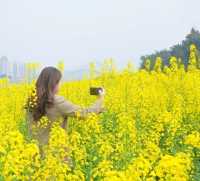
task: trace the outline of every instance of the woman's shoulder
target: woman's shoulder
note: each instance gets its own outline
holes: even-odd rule
[[[63,96],[56,94],[54,97],[54,103],[57,104],[64,102],[65,100],[64,96]]]

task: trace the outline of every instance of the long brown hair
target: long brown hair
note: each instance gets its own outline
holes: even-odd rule
[[[32,95],[28,97],[27,103],[26,104],[25,109],[28,109],[31,113],[32,111],[33,118],[35,121],[39,121],[40,118],[46,114],[46,112],[45,108],[47,107],[51,107],[53,104],[54,100],[54,96],[53,91],[55,87],[59,82],[62,76],[61,72],[56,68],[55,67],[47,66],[49,67],[45,67],[41,72],[36,82],[35,86],[35,90],[33,90]],[[33,105],[33,102],[35,102],[35,105]]]

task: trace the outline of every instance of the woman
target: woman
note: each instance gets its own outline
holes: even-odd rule
[[[49,66],[44,68],[41,72],[36,82],[35,91],[33,95],[35,94],[35,96],[30,96],[27,101],[27,103],[25,107],[27,111],[27,117],[29,132],[32,137],[38,141],[41,154],[43,155],[42,147],[48,144],[50,130],[51,130],[52,124],[55,120],[62,119],[61,126],[66,129],[67,120],[68,116],[76,117],[78,111],[80,117],[85,118],[89,113],[93,112],[98,114],[102,112],[103,108],[104,90],[99,94],[95,103],[87,108],[83,108],[65,99],[63,96],[57,95],[59,88],[59,84],[62,76],[60,71],[57,68]],[[45,115],[48,119],[48,123],[45,127],[38,130],[33,135],[33,128],[37,123]],[[35,104],[33,104],[35,100]]]

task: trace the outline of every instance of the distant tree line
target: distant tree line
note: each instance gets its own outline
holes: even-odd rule
[[[186,69],[188,65],[190,53],[190,45],[193,44],[196,46],[196,51],[197,57],[200,57],[200,33],[199,31],[192,28],[191,31],[181,43],[173,46],[171,47],[167,50],[167,49],[159,51],[157,51],[154,53],[150,55],[146,55],[141,57],[142,62],[141,63],[140,67],[141,69],[145,68],[145,61],[146,63],[148,62],[150,70],[154,69],[156,61],[158,58],[162,59],[162,69],[165,65],[169,66],[171,57],[175,57],[180,61],[182,62]]]

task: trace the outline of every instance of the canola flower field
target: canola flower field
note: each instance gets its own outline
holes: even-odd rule
[[[98,115],[90,114],[87,119],[82,120],[74,118],[69,118],[66,130],[58,126],[56,121],[52,128],[49,144],[46,148],[46,156],[43,160],[40,155],[36,140],[32,139],[28,134],[25,113],[23,106],[29,94],[34,87],[34,82],[30,83],[11,84],[6,80],[0,80],[0,180],[11,180],[15,181],[22,180],[48,180],[97,181],[101,180],[108,181],[177,181],[200,180],[200,69],[198,69],[191,48],[190,65],[187,72],[180,61],[175,57],[171,57],[169,66],[165,66],[163,71],[161,71],[162,59],[158,57],[153,70],[149,71],[149,62],[147,61],[144,69],[136,71],[132,68],[130,63],[123,71],[117,71],[114,66],[103,67],[100,76],[92,78],[93,74],[91,72],[91,78],[78,81],[62,82],[60,89],[59,94],[79,105],[88,106],[95,100],[95,96],[89,96],[88,90],[90,86],[102,86],[106,89],[105,103],[106,111]],[[73,163],[73,168],[61,160],[66,153],[64,150],[65,147],[71,148],[69,154]],[[44,116],[40,121],[44,126],[48,120]]]

